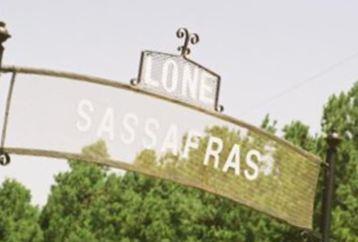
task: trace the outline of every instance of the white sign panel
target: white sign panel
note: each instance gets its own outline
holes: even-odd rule
[[[157,52],[147,51],[143,51],[141,58],[141,62],[138,80],[140,87],[144,88],[162,95],[175,98],[181,101],[188,102],[197,106],[212,110],[216,110],[218,103],[218,97],[220,82],[220,76],[192,61],[184,57],[180,56]]]

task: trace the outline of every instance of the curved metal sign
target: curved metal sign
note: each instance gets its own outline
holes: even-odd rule
[[[75,74],[25,68],[8,67],[3,69],[2,86],[9,78],[13,92],[9,99],[7,122],[3,134],[3,150],[10,154],[41,156],[69,159],[76,159],[103,164],[174,181],[189,186],[198,188],[228,198],[285,221],[298,227],[311,228],[314,197],[320,164],[320,159],[262,130],[231,117],[132,86],[108,80]],[[107,156],[94,152],[83,152],[83,147],[100,142],[106,149]]]

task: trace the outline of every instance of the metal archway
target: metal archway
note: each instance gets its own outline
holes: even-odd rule
[[[113,167],[137,172],[174,181],[188,186],[198,188],[230,199],[299,227],[311,229],[314,197],[321,163],[320,158],[254,126],[226,115],[161,95],[130,85],[110,80],[72,73],[40,69],[10,66],[2,68],[2,79],[8,78],[8,93],[6,97],[5,112],[0,149],[5,154],[39,156],[71,160],[73,159],[99,163]],[[93,152],[84,152],[83,148],[99,140],[105,144],[106,154]]]

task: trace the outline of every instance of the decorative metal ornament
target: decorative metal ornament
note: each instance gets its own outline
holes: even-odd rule
[[[4,22],[0,21],[0,44],[6,41],[7,39],[11,37],[11,36],[6,28],[6,24]]]
[[[8,156],[10,155],[4,152],[0,151],[0,165],[5,166],[9,164],[11,160],[10,156]]]
[[[6,28],[6,24],[4,22],[0,21],[0,67],[1,69],[2,62],[2,58],[4,50],[3,44],[7,39],[11,37],[11,36]]]
[[[189,43],[190,44],[194,45],[198,43],[200,39],[199,38],[198,34],[194,33],[190,33],[187,28],[179,28],[176,33],[177,37],[181,39],[182,38],[184,38],[184,45],[178,47],[178,51],[180,51],[182,56],[185,58],[191,53],[191,51],[189,47]]]

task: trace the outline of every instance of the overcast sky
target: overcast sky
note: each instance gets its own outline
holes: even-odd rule
[[[309,125],[313,134],[319,132],[322,107],[330,95],[349,89],[358,78],[358,27],[358,1],[188,1],[133,1],[90,1],[0,0],[0,20],[5,21],[12,36],[5,44],[6,50],[3,63],[7,64],[63,70],[109,78],[118,81],[128,83],[131,78],[137,76],[140,52],[145,49],[176,53],[176,48],[183,43],[175,37],[176,29],[183,26],[200,35],[200,42],[192,48],[191,58],[221,75],[222,79],[220,101],[225,107],[225,113],[258,126],[267,112],[278,121],[280,127],[293,120],[300,120]],[[0,166],[0,182],[7,177],[16,178],[32,190],[34,204],[44,204],[55,173],[68,168],[65,162],[25,157],[13,157],[13,163],[5,168]]]

